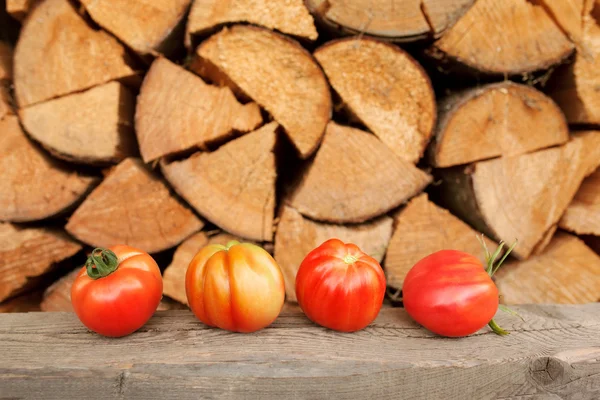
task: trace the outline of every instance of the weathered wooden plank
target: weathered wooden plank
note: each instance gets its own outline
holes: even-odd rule
[[[525,321],[506,315],[497,315],[498,322],[512,333],[506,337],[498,337],[486,328],[471,337],[459,339],[439,338],[416,325],[401,308],[384,308],[374,323],[366,329],[352,334],[337,333],[314,325],[295,308],[287,309],[271,327],[253,334],[237,334],[209,328],[201,324],[187,311],[158,312],[146,326],[133,335],[120,339],[103,338],[89,332],[69,313],[6,314],[0,316],[0,392],[2,397],[32,399],[101,398],[154,399],[240,398],[249,399],[293,398],[461,399],[557,399],[562,398],[599,399],[600,393],[600,303],[575,306],[516,306]]]

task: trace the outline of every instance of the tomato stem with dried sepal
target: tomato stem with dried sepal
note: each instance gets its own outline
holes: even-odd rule
[[[478,238],[484,250],[486,261],[486,271],[490,277],[493,277],[507,257],[513,250],[517,244],[516,240],[504,254],[496,265],[496,260],[501,253],[505,245],[503,241],[500,242],[496,250],[493,254],[490,254],[482,234],[482,238]],[[491,329],[498,335],[507,335],[510,333],[503,329],[492,319],[488,324]],[[499,307],[501,310],[517,316],[519,315],[504,305],[503,307]]]
[[[102,248],[95,248],[87,259],[85,265],[89,277],[95,280],[109,275],[117,269],[119,264],[118,258],[114,252],[108,249]]]

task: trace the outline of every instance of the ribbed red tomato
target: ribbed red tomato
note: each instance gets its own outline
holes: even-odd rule
[[[105,249],[95,249],[73,283],[71,290],[71,301],[75,312],[83,324],[89,329],[105,336],[118,337],[128,335],[141,327],[149,320],[156,310],[162,297],[163,282],[159,267],[151,256],[140,250],[124,245],[120,245]]]
[[[337,239],[330,239],[309,253],[300,265],[296,278],[296,296],[300,306],[309,319],[320,325],[339,331],[350,332],[362,329],[369,325],[376,317],[381,309],[386,287],[386,281],[382,268],[376,260],[364,253],[355,244],[347,244]]]

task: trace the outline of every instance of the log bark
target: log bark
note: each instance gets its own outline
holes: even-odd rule
[[[289,195],[287,202],[305,216],[321,221],[338,223],[361,222],[383,214],[396,207],[423,190],[431,180],[430,176],[410,163],[398,157],[382,142],[374,136],[360,130],[330,122],[323,142],[316,156]]]
[[[276,165],[273,151],[276,141],[277,123],[272,122],[257,130],[228,143],[211,153],[197,153],[186,160],[160,163],[165,177],[179,194],[203,216],[223,230],[242,237],[259,241],[272,241],[275,200]]]
[[[163,181],[143,165],[140,159],[127,158],[115,167],[99,186],[92,192],[70,218],[66,227],[67,231],[83,242],[95,247],[107,247],[118,244],[126,244],[150,253],[154,253],[173,247],[202,228],[203,224],[190,210],[171,194]]]
[[[0,301],[35,287],[41,276],[50,272],[56,264],[74,255],[82,249],[81,245],[72,240],[63,232],[58,230],[45,228],[28,228],[6,223],[0,223]]]
[[[204,247],[211,244],[219,244],[224,245],[233,240],[244,241],[239,238],[226,233],[219,233],[210,237],[204,232],[200,232],[193,235],[180,244],[174,254],[172,262],[165,270],[163,274],[163,294],[183,304],[188,305],[185,287],[185,278],[188,266],[196,254]]]
[[[586,234],[600,236],[600,169],[584,180],[573,200],[565,212],[559,224],[561,228],[574,232],[579,235]]]
[[[395,215],[395,229],[388,246],[385,262],[385,270],[388,286],[401,289],[407,273],[420,260],[430,254],[440,250],[452,249],[466,252],[483,260],[483,249],[476,237],[482,235],[446,210],[429,201],[427,194],[421,194],[413,199]],[[493,252],[497,244],[488,238],[482,237],[488,248]]]
[[[93,20],[99,25],[116,36],[121,41],[136,52],[142,55],[164,53],[173,53],[183,35],[184,21],[191,0],[156,0],[141,2],[132,2],[128,0],[80,0]]]
[[[115,39],[103,31],[95,31],[79,16],[68,0],[43,0],[32,12],[23,27],[15,50],[14,63],[14,80],[16,99],[19,107],[24,107],[60,96],[79,91],[116,79],[133,78],[136,74],[132,66],[132,61],[123,48]]]
[[[600,68],[600,1],[590,0],[568,1],[569,9],[565,10],[559,7],[567,8],[565,2],[553,2],[547,0],[547,4],[557,8],[554,13],[556,19],[576,44],[577,50],[573,63],[562,66],[553,74],[548,82],[547,91],[562,108],[570,124],[588,124],[600,125],[600,77],[597,72]]]
[[[312,40],[316,40],[318,36],[312,17],[302,0],[229,0],[224,2],[219,0],[197,0],[192,4],[186,30],[188,43],[191,43],[191,36],[205,34],[225,24],[240,22],[247,22],[301,38]]]
[[[323,68],[333,88],[340,96],[344,106],[370,130],[374,133],[400,157],[415,164],[422,156],[435,126],[436,114],[435,96],[429,79],[426,73],[412,57],[396,46],[370,39],[350,38],[327,43],[315,51],[315,57]]]
[[[138,151],[133,124],[135,97],[133,93],[120,83],[113,81],[88,90],[33,105],[19,110],[19,116],[24,127],[31,137],[40,143],[55,156],[66,160],[89,164],[104,164],[117,163],[128,157],[137,155]]]
[[[136,130],[141,153],[145,163],[167,155],[174,154],[189,150],[195,147],[206,148],[207,144],[229,138],[237,132],[248,132],[258,127],[263,120],[257,103],[240,104],[228,87],[221,88],[206,84],[202,79],[163,58],[158,58],[152,65],[143,83],[136,108]]]
[[[21,129],[17,117],[13,115],[7,115],[0,122],[0,170],[2,174],[0,181],[0,221],[21,222],[39,220],[59,214],[69,209],[82,199],[85,195],[97,182],[97,177],[82,175],[70,170],[47,155],[28,139]]]
[[[42,291],[36,291],[36,292],[24,294],[7,300],[1,303],[0,304],[0,313],[24,313],[41,311],[40,307],[40,303],[42,299]]]
[[[577,237],[564,233],[557,233],[544,252],[525,261],[509,262],[499,270],[495,279],[501,295],[501,301],[507,304],[543,303],[574,304],[593,302],[600,300],[600,256],[596,254],[590,249]]]
[[[288,206],[283,206],[279,221],[275,238],[275,259],[283,272],[285,283],[287,301],[296,302],[295,285],[295,278],[300,265],[303,260],[309,252],[327,240],[333,238],[337,238],[345,242],[354,243],[366,253],[381,262],[385,254],[392,232],[392,219],[386,216],[377,219],[366,223],[355,225],[338,225],[315,222],[305,218],[296,210]]]
[[[6,0],[6,10],[9,15],[13,18],[19,21],[23,21],[31,10],[39,0]]]
[[[284,129],[302,158],[307,158],[316,150],[331,115],[331,98],[326,78],[316,62],[297,42],[265,29],[239,25],[224,29],[203,42],[196,51],[197,56],[191,68],[206,79],[226,84],[232,84],[235,91],[242,92],[266,109]]]
[[[573,52],[574,46],[556,24],[540,1],[518,0],[510,1],[478,0],[455,25],[428,49],[428,54],[438,62],[456,64],[481,73],[491,75],[522,75],[548,68],[561,62]]]
[[[255,334],[237,335],[204,326],[188,311],[159,312],[142,328],[128,337],[118,340],[100,337],[86,329],[73,313],[0,314],[0,354],[4,356],[0,371],[0,390],[7,398],[32,398],[43,392],[45,400],[102,397],[152,400],[173,397],[182,400],[204,398],[257,399],[265,400],[289,398],[292,393],[304,398],[371,399],[392,400],[400,397],[418,400],[441,398],[448,400],[481,399],[597,399],[600,395],[597,382],[600,371],[598,336],[600,304],[575,306],[519,306],[514,308],[525,320],[501,313],[496,316],[498,323],[512,333],[501,340],[486,327],[473,336],[457,340],[439,338],[415,324],[403,309],[385,307],[371,326],[350,336],[315,326],[297,309],[283,312],[272,326]],[[86,347],[85,357],[73,356],[73,348]]]
[[[473,4],[475,0],[412,0],[380,2],[368,0],[306,0],[307,5],[316,18],[325,26],[334,31],[344,35],[364,34],[384,40],[388,40],[396,42],[410,42],[440,36],[458,20]]]
[[[439,105],[440,115],[429,153],[431,164],[437,167],[448,167],[501,156],[514,156],[565,143],[569,140],[568,126],[560,108],[548,97],[530,86],[517,84],[510,82],[502,82],[477,87],[460,92],[443,99]]]
[[[562,146],[513,157],[505,157],[474,163],[467,167],[441,170],[440,174],[442,178],[441,191],[443,201],[453,212],[478,230],[497,240],[503,240],[508,243],[519,240],[513,254],[520,259],[527,259],[539,243],[546,237],[547,231],[554,228],[574,196],[584,178],[595,170],[600,163],[600,135],[593,131],[575,133],[572,140]],[[537,251],[544,250],[538,245]]]

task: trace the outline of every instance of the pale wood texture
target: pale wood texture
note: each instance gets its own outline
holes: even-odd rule
[[[397,206],[423,190],[432,179],[429,175],[395,155],[389,148],[374,136],[360,130],[344,126],[331,122],[328,126],[323,142],[316,156],[286,201],[301,213],[313,219],[336,223],[351,222],[362,222],[382,214]]]
[[[81,0],[92,19],[102,27],[113,34],[129,47],[141,54],[148,54],[169,52],[173,41],[172,36],[183,29],[183,19],[188,9],[191,0],[141,0],[136,1],[126,0]],[[176,29],[180,24],[181,28]]]
[[[501,301],[507,304],[543,303],[572,304],[594,302],[600,300],[600,256],[596,254],[590,249],[577,237],[564,233],[557,233],[543,253],[532,257],[526,261],[510,262],[503,266],[496,275],[495,279],[501,295]]]
[[[203,42],[197,49],[197,58],[192,68],[201,75],[213,75],[217,71],[227,76],[229,82],[233,82],[235,86],[267,110],[284,129],[301,156],[305,158],[309,156],[316,150],[331,114],[331,98],[328,84],[322,71],[314,59],[297,42],[265,29],[239,25],[231,28],[226,28]]]
[[[219,233],[213,236],[209,236],[204,232],[200,232],[193,235],[180,244],[174,254],[172,262],[165,270],[163,274],[163,294],[183,304],[188,305],[185,287],[185,278],[188,266],[195,255],[204,247],[211,244],[219,244],[224,245],[233,239],[244,243],[244,240],[226,233]]]
[[[95,247],[107,247],[117,244],[126,244],[150,253],[161,251],[174,246],[202,228],[203,223],[193,212],[172,195],[164,182],[157,176],[146,168],[140,159],[127,158],[116,166],[104,180],[86,199],[70,218],[66,227],[67,231],[80,240]]]
[[[136,74],[130,65],[130,61],[122,45],[111,36],[103,31],[95,31],[79,16],[68,0],[43,0],[32,12],[23,27],[15,50],[14,61],[14,81],[17,104],[23,107],[56,97],[89,88],[116,79],[131,77]]]
[[[477,237],[482,235],[446,210],[429,201],[427,194],[422,194],[413,199],[395,215],[395,228],[394,233],[389,243],[385,261],[385,271],[388,285],[398,289],[402,288],[404,279],[409,270],[421,259],[436,251],[452,249],[466,252],[483,260],[483,249]],[[484,237],[487,246],[492,252],[496,247],[496,243]]]
[[[207,32],[223,24],[239,22],[246,22],[272,29],[291,35],[312,40],[317,39],[318,34],[314,25],[313,18],[306,8],[302,0],[195,0],[192,5],[186,28],[188,36]]]
[[[233,136],[233,131],[248,132],[259,126],[262,121],[259,107],[256,103],[240,104],[229,88],[208,85],[201,78],[163,58],[158,58],[152,65],[143,82],[136,109],[136,130],[141,153],[144,161],[148,162],[163,156],[197,147],[203,148],[208,143]]]
[[[0,41],[0,82],[4,81],[8,81],[12,80],[12,72],[13,54],[13,50],[11,46],[7,43]]]
[[[137,146],[133,124],[135,97],[131,91],[121,84],[113,81],[82,92],[76,93],[30,106],[18,111],[22,124],[31,137],[40,143],[55,156],[71,161],[94,164],[116,163],[126,158],[137,154]]]
[[[363,33],[386,40],[405,42],[440,36],[443,32],[454,24],[473,4],[474,0],[394,0],[390,1],[358,0],[306,0],[307,6],[325,26],[331,26],[345,34],[352,34]]]
[[[350,334],[333,332],[313,324],[296,308],[283,312],[270,328],[251,334],[234,334],[202,325],[189,311],[158,312],[143,328],[123,339],[104,338],[88,331],[73,313],[0,314],[0,353],[3,357],[0,373],[0,392],[7,398],[37,398],[41,392],[47,400],[72,398],[182,399],[215,398],[241,399],[324,398],[389,400],[403,398],[417,400],[439,398],[448,400],[545,399],[597,399],[600,395],[598,380],[600,369],[598,338],[600,303],[577,306],[520,306],[514,308],[525,320],[501,313],[496,316],[499,324],[510,331],[510,335],[500,338],[486,327],[471,337],[455,340],[441,339],[417,326],[401,308],[383,308],[373,324],[361,331]],[[85,356],[74,356],[73,350],[85,347]]]
[[[386,216],[373,221],[357,225],[340,225],[320,223],[305,218],[296,210],[288,206],[283,206],[276,231],[274,257],[281,269],[284,276],[287,301],[297,301],[295,291],[295,278],[300,265],[303,260],[309,252],[330,238],[337,238],[343,241],[356,244],[360,249],[380,262],[385,254],[392,232],[392,219]]]
[[[456,62],[486,74],[503,74],[512,75],[523,74],[547,68],[560,62],[572,53],[574,46],[555,23],[539,1],[517,0],[506,1],[486,0],[478,0],[455,25],[446,32],[430,49],[430,53],[434,58]]]
[[[0,313],[21,313],[41,311],[40,304],[42,299],[43,291],[36,291],[34,292],[25,294],[12,298],[0,303]]]
[[[60,213],[68,209],[80,200],[91,188],[98,181],[95,177],[79,174],[70,170],[50,157],[29,140],[22,131],[16,116],[7,114],[0,122],[0,170],[2,174],[0,181],[0,220],[18,222],[30,221],[43,219]]]
[[[560,227],[579,234],[587,234],[600,236],[600,169],[585,179],[560,221]]]
[[[81,250],[81,245],[72,240],[63,232],[58,230],[42,228],[26,228],[7,223],[0,223],[0,301],[17,294],[26,289],[30,289],[38,277],[51,271],[55,264],[72,256]]]
[[[560,108],[549,98],[532,87],[508,82],[502,82],[476,87],[453,95],[441,101],[439,105],[440,114],[430,152],[430,161],[437,167],[447,167],[500,156],[513,156],[567,142],[569,138],[568,126]]]
[[[435,96],[429,79],[426,73],[412,57],[396,46],[370,39],[351,38],[330,42],[316,50],[314,55],[323,68],[333,88],[339,95],[344,105],[366,126],[373,132],[401,158],[416,163],[421,157],[430,138],[435,125],[436,115]]]
[[[199,152],[184,160],[161,164],[164,175],[178,193],[204,217],[222,229],[239,236],[260,241],[272,241],[275,200],[275,189],[276,173],[275,156],[273,152],[276,140],[277,122],[272,122],[255,131],[225,144],[212,153]]]
[[[6,0],[6,11],[10,16],[19,21],[23,21],[31,9],[38,0]]]
[[[518,156],[500,158],[476,163],[466,168],[446,170],[442,171],[443,182],[441,186],[444,200],[457,215],[491,237],[509,243],[519,240],[513,254],[521,259],[526,259],[543,239],[547,237],[546,232],[554,227],[573,198],[584,178],[595,170],[600,163],[600,136],[595,130],[573,134],[573,139],[565,145]],[[538,245],[537,251],[544,250]]]
[[[552,75],[548,83],[548,92],[562,108],[569,122],[575,124],[600,124],[600,77],[598,73],[600,66],[600,1],[588,0],[554,1],[545,0],[555,8],[555,18],[575,43],[577,47],[577,52],[573,63],[563,66]]]

